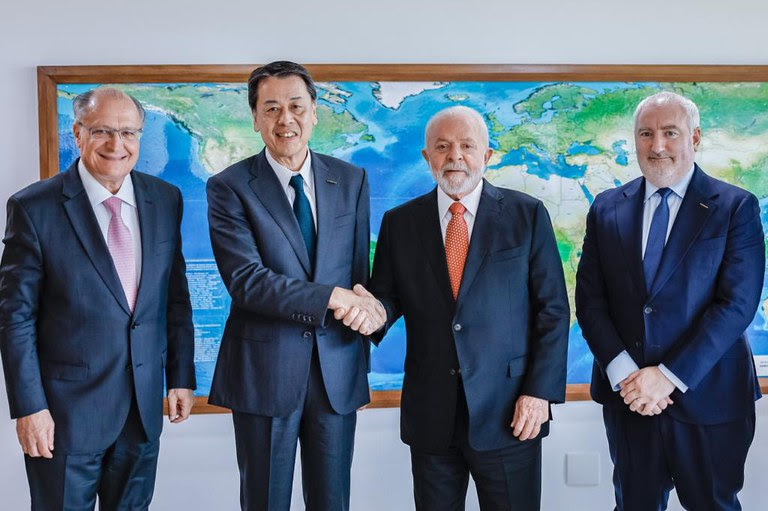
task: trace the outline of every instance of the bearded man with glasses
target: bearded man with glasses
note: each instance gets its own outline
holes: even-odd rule
[[[17,422],[17,433],[24,454],[33,510],[94,509],[98,495],[100,510],[147,509],[153,493],[162,424],[163,382],[166,378],[171,422],[185,421],[192,407],[195,382],[191,309],[181,246],[182,197],[178,189],[162,180],[133,170],[138,157],[145,112],[137,100],[114,88],[98,88],[74,99],[74,136],[81,156],[67,171],[23,189],[8,200],[5,248],[0,265],[0,345],[11,415]]]

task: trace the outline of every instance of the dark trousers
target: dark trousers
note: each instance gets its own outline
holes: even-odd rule
[[[54,454],[52,459],[24,457],[30,487],[32,511],[89,511],[94,509],[98,495],[100,511],[118,510],[122,511],[147,510],[153,495],[159,449],[159,440],[148,442],[139,417],[135,399],[125,424],[116,442],[104,451],[85,454]]]
[[[755,427],[755,415],[736,421],[714,425],[697,425],[680,422],[663,413],[659,416],[645,417],[627,410],[611,410],[604,408],[603,412],[610,452],[614,465],[613,479],[618,511],[661,511],[666,509],[670,490],[675,487],[682,506],[686,509],[696,511],[737,511],[742,509],[737,496],[743,485],[745,460],[754,435]]]
[[[342,416],[334,412],[328,399],[315,349],[312,358],[305,399],[298,409],[286,417],[270,417],[237,412],[233,412],[233,419],[240,479],[240,493],[241,509],[249,511],[288,511],[290,507],[297,441],[301,444],[302,482],[305,506],[308,511],[345,511],[349,509],[350,491],[350,477],[356,421],[356,411]]]
[[[540,510],[541,486],[541,439],[528,440],[505,448],[486,451],[476,451],[468,443],[468,412],[462,384],[459,385],[456,419],[452,444],[447,449],[437,452],[427,452],[411,447],[411,456],[416,511],[464,511],[469,475],[471,474],[477,489],[479,503],[481,511],[536,511]]]

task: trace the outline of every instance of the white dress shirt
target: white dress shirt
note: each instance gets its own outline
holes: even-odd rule
[[[468,242],[471,238],[483,187],[483,182],[482,178],[475,188],[468,194],[459,201],[466,209],[463,216],[468,228]],[[438,213],[439,214],[442,238],[445,244],[445,239],[447,226],[453,216],[449,209],[452,204],[457,201],[447,195],[438,185],[437,190]]]
[[[639,368],[625,349],[611,361],[606,368],[606,374],[614,391],[620,390],[620,382]],[[669,209],[669,220],[666,234],[665,243],[668,238],[688,187],[693,176],[694,166],[692,166],[682,180],[669,187],[672,191],[667,198]],[[656,193],[659,188],[655,186],[646,179],[643,218],[642,252],[644,256],[651,223],[654,214],[661,202],[661,196]],[[659,364],[659,369],[683,394],[689,388],[663,364]]]
[[[317,225],[316,202],[314,190],[314,183],[313,174],[311,170],[311,153],[308,149],[306,158],[298,172],[295,172],[277,162],[271,155],[268,149],[265,149],[266,159],[274,171],[288,199],[289,204],[293,204],[295,197],[295,191],[290,185],[290,180],[296,173],[301,174],[303,181],[304,192],[309,202],[315,226],[315,232],[317,232]]]
[[[130,231],[133,243],[136,274],[137,288],[140,282],[142,263],[141,238],[137,207],[131,176],[129,173],[125,178],[119,190],[114,196],[120,198],[123,203],[121,207],[121,218]],[[111,214],[103,202],[113,196],[113,194],[94,178],[86,168],[81,158],[78,164],[78,171],[85,191],[93,210],[105,242],[108,243],[108,228],[111,218]]]

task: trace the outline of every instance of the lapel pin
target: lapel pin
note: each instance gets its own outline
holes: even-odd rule
[[[700,207],[701,206],[706,209],[708,209],[708,206],[703,203],[700,203]]]
[[[326,182],[330,184],[335,184],[333,185],[337,184],[337,181],[329,179],[326,179]]]

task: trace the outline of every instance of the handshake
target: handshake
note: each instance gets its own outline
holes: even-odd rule
[[[386,321],[386,311],[380,302],[360,284],[356,284],[351,290],[338,287],[334,288],[327,307],[334,311],[334,317],[353,330],[365,335],[370,335],[380,329]]]

